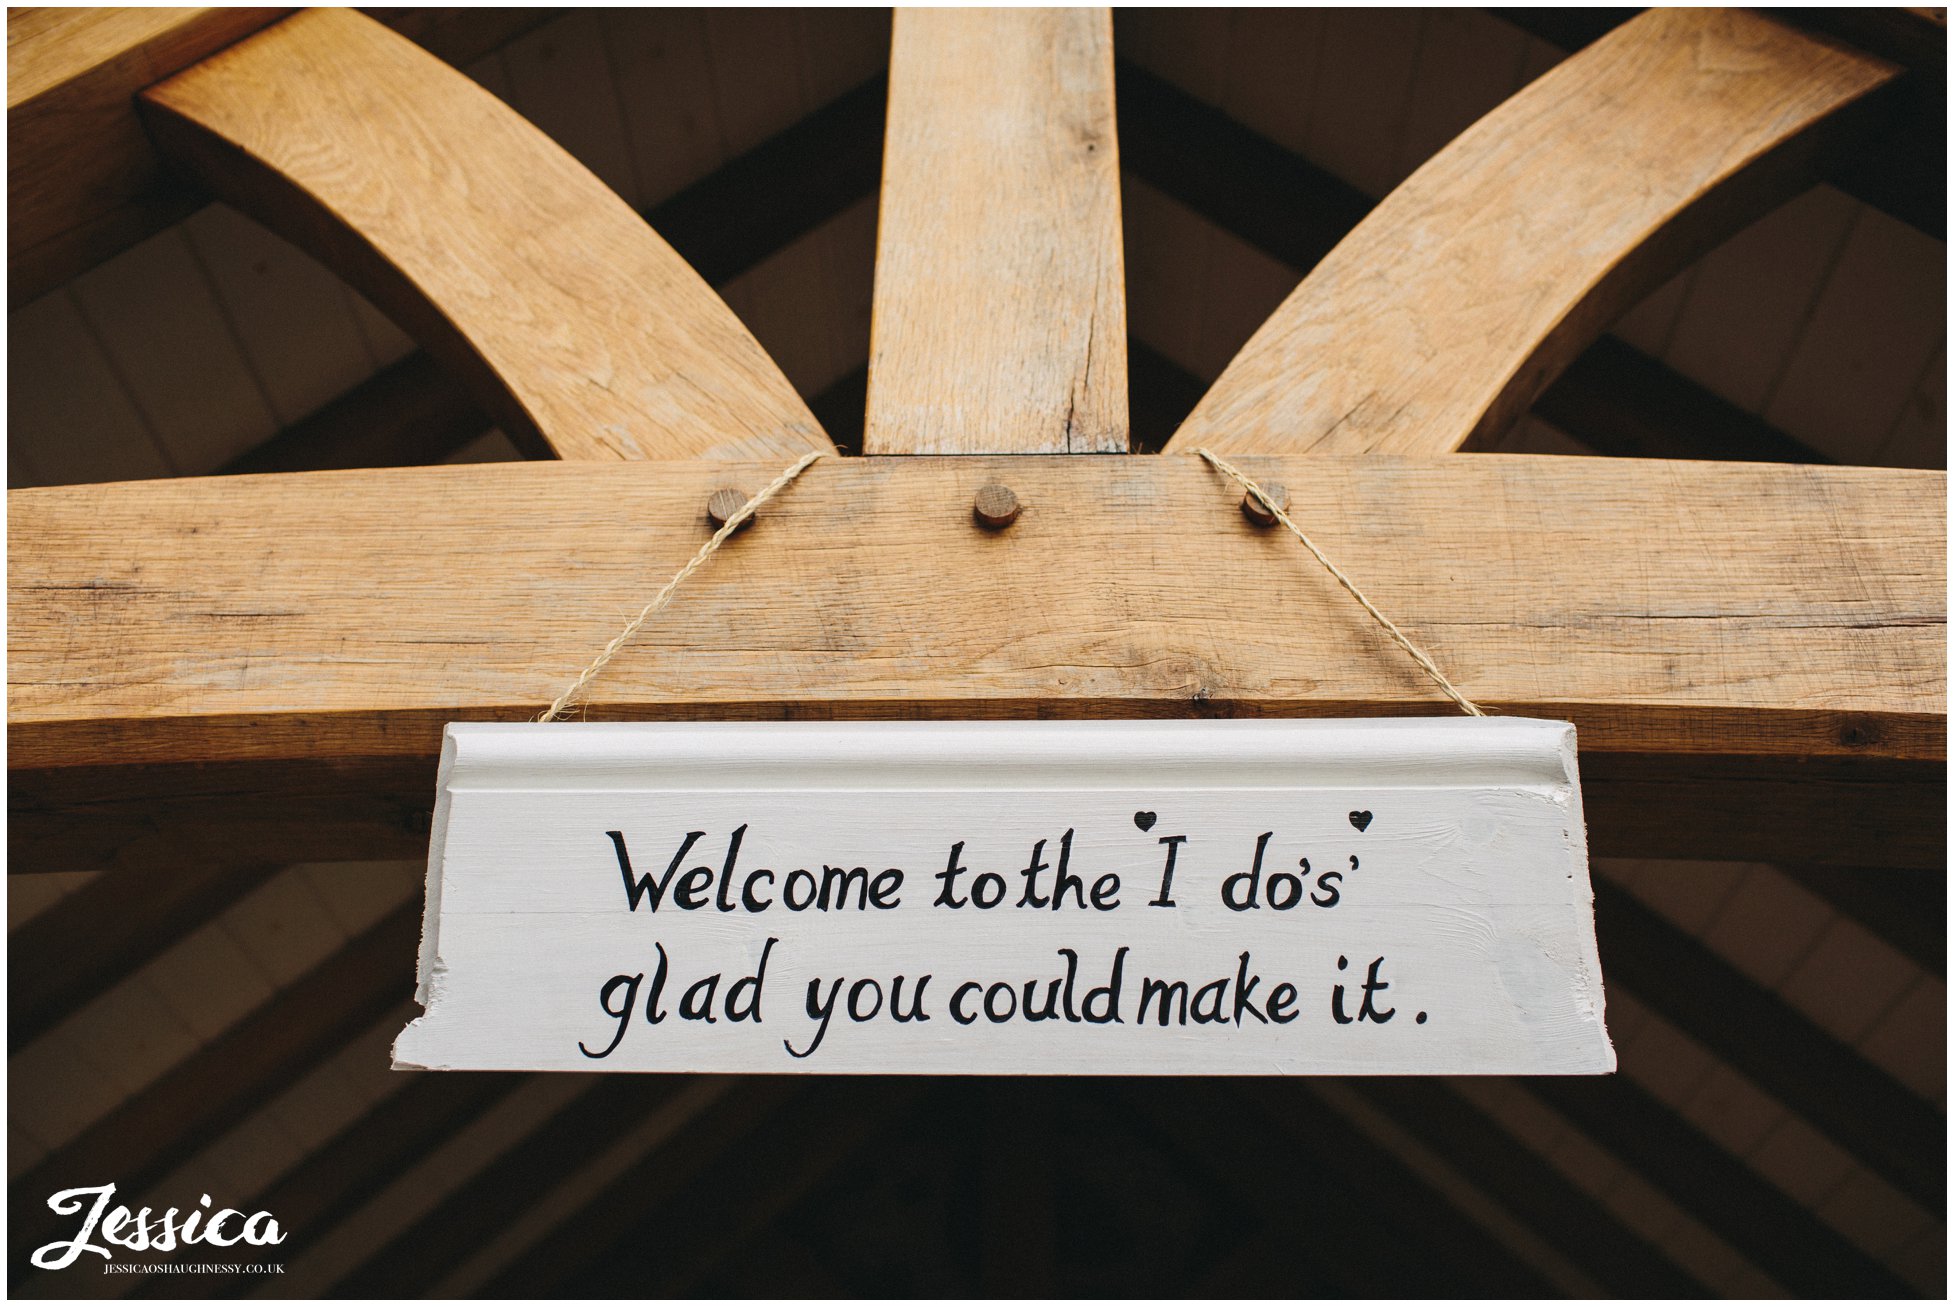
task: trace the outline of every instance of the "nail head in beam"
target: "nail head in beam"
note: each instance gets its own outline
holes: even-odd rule
[[[715,531],[723,527],[751,497],[746,492],[738,488],[724,487],[714,491],[709,497],[706,508],[707,515]],[[744,531],[752,525],[754,518],[748,517],[735,531]]]
[[[1001,531],[1016,521],[1022,510],[1022,505],[1013,491],[1004,485],[993,482],[981,487],[973,500],[973,516],[979,525],[990,531]]]
[[[1277,524],[1277,519],[1264,502],[1251,492],[1245,492],[1241,505],[1242,512],[1250,522],[1259,527],[1269,527]],[[1260,486],[1269,501],[1286,513],[1289,506],[1289,497],[1285,486],[1278,483],[1268,483]]]

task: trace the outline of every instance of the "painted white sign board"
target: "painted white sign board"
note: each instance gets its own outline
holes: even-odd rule
[[[399,1068],[859,1073],[1210,1074],[1603,1073],[1616,1064],[1605,1026],[1572,726],[1561,721],[1496,720],[450,725],[440,768],[417,996],[426,1010],[396,1040]]]

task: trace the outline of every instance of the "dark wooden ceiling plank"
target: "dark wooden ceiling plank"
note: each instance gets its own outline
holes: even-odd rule
[[[862,200],[877,193],[882,167],[884,122],[888,91],[887,77],[878,74],[648,210],[645,218],[710,284],[724,284]]]
[[[1531,412],[1595,451],[1607,456],[1791,463],[1832,463],[1830,458],[1615,337],[1603,336],[1582,353],[1534,403]]]
[[[1602,1147],[1611,1152],[1798,1297],[1910,1297],[1914,1291],[1885,1266],[1859,1249],[1810,1211],[1728,1153],[1632,1081],[1618,1075],[1607,1077],[1534,1077],[1525,1084]]]
[[[1934,1214],[1945,1214],[1945,1116],[1797,1010],[1606,878],[1594,878],[1597,935],[1609,977],[1858,1158],[1864,1164]]]
[[[1684,1298],[1704,1296],[1710,1291],[1485,1114],[1436,1079],[1398,1077],[1354,1078],[1352,1086],[1428,1147],[1443,1156],[1513,1214],[1615,1295],[1631,1298]]]
[[[465,67],[563,14],[560,8],[520,7],[473,8],[379,7],[360,11],[381,22],[445,62],[457,67]]]
[[[8,940],[8,1041],[10,1053],[17,1052],[66,1016],[204,924],[280,868],[274,863],[199,862],[163,878],[141,869],[123,869],[102,874],[13,933]]]
[[[1124,169],[1301,274],[1309,271],[1375,207],[1375,201],[1353,186],[1129,60],[1117,60],[1118,123]]]
[[[1947,948],[1947,875],[1945,865],[1924,869],[1879,867],[1823,866],[1805,863],[1780,863],[1778,869],[1823,898],[1844,915],[1860,923],[1934,975],[1945,979]]]
[[[219,475],[411,466],[440,462],[488,431],[493,424],[471,394],[425,353],[416,352],[388,366],[219,469]]]
[[[209,1144],[270,1095],[325,1058],[411,993],[413,962],[422,922],[419,902],[398,908],[292,983],[244,1019],[10,1183],[9,1191],[16,1216],[9,1229],[16,1252],[47,1242],[64,1222],[46,1206],[47,1195],[94,1177],[112,1178],[123,1191],[139,1194]],[[30,1266],[24,1253],[14,1261],[14,1283]]]
[[[619,1177],[477,1291],[483,1297],[549,1297],[557,1292],[565,1268],[582,1267],[620,1240],[648,1210],[664,1210],[694,1177],[717,1165],[720,1158],[770,1114],[791,1108],[814,1082],[800,1077],[745,1077],[678,1135]]]
[[[814,1079],[798,1097],[791,1112],[773,1112],[738,1140],[708,1172],[699,1172],[659,1210],[648,1208],[640,1212],[640,1222],[582,1268],[569,1267],[559,1293],[579,1298],[697,1297],[702,1282],[866,1145],[924,1091],[923,1078],[847,1076]]]
[[[274,1212],[286,1237],[277,1250],[289,1262],[328,1234],[335,1226],[414,1164],[516,1090],[528,1077],[509,1073],[473,1073],[466,1075],[420,1074],[308,1154],[297,1166],[259,1194],[232,1197],[235,1206],[248,1197],[255,1208]],[[178,1273],[145,1276],[132,1295],[143,1298],[238,1296],[255,1285],[249,1276]],[[207,1248],[179,1249],[171,1262],[208,1260]]]
[[[417,1220],[399,1230],[385,1245],[330,1287],[334,1297],[425,1297],[446,1275],[536,1202],[551,1184],[577,1170],[617,1140],[621,1123],[638,1121],[676,1094],[691,1077],[671,1076],[612,1075],[596,1078],[596,1083]],[[428,1073],[435,1079],[470,1079],[474,1073]]]
[[[1120,1082],[1114,1091],[1136,1112],[1264,1201],[1291,1194],[1312,1213],[1314,1229],[1349,1256],[1352,1266],[1377,1277],[1379,1297],[1549,1296],[1555,1288],[1398,1160],[1354,1129],[1302,1086],[1256,1079],[1203,1080],[1170,1078],[1143,1083]]]

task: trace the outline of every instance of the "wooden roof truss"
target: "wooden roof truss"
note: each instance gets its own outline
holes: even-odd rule
[[[1776,463],[1457,455],[1488,442],[1547,391],[1613,319],[1701,252],[1833,169],[1894,112],[1899,65],[1747,11],[1653,10],[1621,25],[1487,114],[1347,230],[1331,217],[1322,257],[1153,456],[1132,449],[1111,18],[1106,11],[899,11],[894,24],[862,455],[824,459],[711,563],[595,687],[591,718],[1392,715],[1450,710],[1287,539],[1246,522],[1235,491],[1188,452],[1205,444],[1289,489],[1292,514],[1489,710],[1575,721],[1597,854],[1934,867],[1945,861],[1945,473]],[[54,487],[9,493],[11,870],[109,869],[159,896],[147,925],[94,941],[84,893],[42,934],[46,973],[15,1008],[15,1047],[125,966],[286,863],[418,855],[443,722],[531,717],[701,541],[713,490],[758,487],[801,452],[836,449],[823,423],[701,274],[581,163],[442,59],[355,10],[145,19],[136,31],[9,32],[14,284],[43,285],[172,206],[107,175],[47,197],[23,160],[58,158],[81,106],[144,126],[124,141],[123,176],[166,163],[317,257],[404,326],[437,365],[398,382],[465,429],[479,410],[536,461]],[[250,1029],[241,1028],[16,1183],[16,1202],[58,1171],[136,1154],[160,1177],[268,1086],[399,1011],[389,963],[412,956],[413,904],[382,917]],[[618,1080],[581,1111],[538,1099],[531,1149],[583,1156],[607,1112],[663,1122],[641,1168],[592,1188],[676,1189],[729,1149],[760,1154],[786,1085]],[[1912,1154],[1894,1123],[1919,1109],[1761,994],[1752,1006],[1782,1038],[1743,1067],[1938,1212],[1945,1174]],[[395,1098],[383,1123],[327,1146],[266,1203],[323,1214],[461,1116],[529,1094],[514,1078],[432,1077]],[[1811,1217],[1708,1158],[1740,1247],[1772,1245],[1816,1293],[1898,1283],[1820,1229],[1789,1253],[1772,1241]],[[1432,1132],[1423,1146],[1467,1160],[1502,1150],[1484,1114],[1444,1090],[1407,1084],[1258,1088],[1272,1120],[1319,1095]],[[1654,921],[1609,960],[1647,989],[1721,965]],[[1659,1104],[1618,1082],[1607,1114],[1581,1123],[1628,1156],[1666,1128]],[[587,1222],[549,1236],[493,1283],[518,1290],[606,1239]],[[1659,1294],[1691,1283],[1630,1238],[1613,1259],[1614,1288]],[[1588,1200],[1542,1180],[1507,1197],[1549,1234]],[[1012,487],[1026,512],[1001,534],[972,526],[971,497],[989,481]],[[347,1282],[391,1290],[419,1275],[404,1242]],[[1355,1176],[1387,1163],[1315,1134],[1311,1154]],[[781,1180],[783,1202],[845,1159],[844,1140]],[[466,1242],[446,1207],[414,1228],[412,1248]],[[1506,1287],[1541,1272],[1455,1258]],[[1243,1168],[1266,1164],[1219,1135],[1207,1143]],[[1572,1118],[1600,1100],[1541,1090]],[[266,469],[312,466],[295,440]],[[1166,1110],[1120,1089],[1121,1111]],[[1461,1228],[1439,1203],[1433,1238]],[[1773,455],[1769,432],[1735,456]],[[869,1088],[899,1111],[901,1084]]]

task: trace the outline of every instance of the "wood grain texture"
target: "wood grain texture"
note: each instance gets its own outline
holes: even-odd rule
[[[509,465],[318,473],[24,490],[9,494],[10,767],[60,768],[259,759],[433,757],[446,720],[522,719],[548,701],[705,538],[704,503],[720,484],[764,485],[779,465],[680,463],[637,466]],[[595,686],[596,717],[1150,715],[1441,712],[1446,705],[1292,541],[1254,529],[1238,512],[1239,490],[1192,458],[836,460],[816,466],[710,562]],[[1491,710],[1576,721],[1584,752],[1941,761],[1944,756],[1944,473],[1487,455],[1465,460],[1247,458],[1244,471],[1291,487],[1293,516],[1466,692]],[[1027,507],[1011,531],[992,536],[970,522],[973,495],[993,479],[1010,485]],[[626,529],[606,506],[631,505]]]
[[[269,8],[17,8],[8,11],[8,230],[10,305],[17,307],[189,213],[197,202],[193,192],[173,182],[137,118],[135,93],[273,21],[286,10]]]
[[[894,28],[881,215],[877,249],[865,451],[871,453],[1009,453],[1124,452],[1128,446],[1124,289],[1110,15],[1107,10],[914,10],[898,11]]]
[[[327,263],[399,322],[470,388],[504,432],[538,454],[601,459],[695,456],[783,457],[830,445],[804,403],[724,303],[625,202],[528,122],[470,80],[379,24],[350,10],[308,10],[144,94],[148,120],[162,148],[206,186]]]
[[[1607,324],[1682,265],[1810,182],[1816,158],[1852,125],[1845,112],[1893,80],[1894,68],[1739,11],[1653,9],[1544,75],[1466,131],[1398,188],[1308,276],[1238,354],[1168,447],[1279,451],[1441,453],[1499,434]]]

